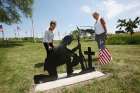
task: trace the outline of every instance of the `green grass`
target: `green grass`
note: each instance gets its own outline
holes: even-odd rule
[[[102,66],[102,71],[112,73],[113,75],[105,79],[101,80],[92,80],[89,84],[76,86],[71,88],[65,88],[61,90],[61,93],[140,93],[140,45],[107,45],[107,46],[110,50],[113,56],[113,60],[110,64]],[[34,75],[43,73],[47,74],[47,72],[43,72],[43,67],[39,66],[35,68],[35,64],[43,63],[46,55],[45,52],[43,45],[40,43],[31,43],[25,42],[23,43],[19,42],[15,44],[13,43],[7,46],[0,46],[0,93],[28,93],[33,83],[33,77]],[[96,43],[92,41],[87,41],[89,42],[82,42],[82,50],[86,50],[88,46],[91,46],[94,51],[96,52],[96,57],[98,53],[98,51]],[[63,66],[58,69],[60,73],[65,71],[65,67]],[[69,48],[76,46],[77,42],[73,42],[73,43]],[[59,42],[55,42],[56,46]]]

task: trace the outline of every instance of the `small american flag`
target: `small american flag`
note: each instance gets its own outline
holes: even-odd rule
[[[3,32],[3,28],[1,24],[0,27],[0,32]]]
[[[99,62],[102,64],[106,64],[111,63],[109,62],[113,59],[112,58],[111,54],[107,48],[103,48],[105,49],[100,49],[99,54]]]

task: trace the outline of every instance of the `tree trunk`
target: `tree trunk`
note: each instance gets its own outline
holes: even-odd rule
[[[131,34],[131,43],[132,41],[132,32]]]
[[[133,32],[129,33],[131,34],[131,43],[133,43]]]

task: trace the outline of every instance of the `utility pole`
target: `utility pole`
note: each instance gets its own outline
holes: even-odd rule
[[[34,26],[34,22],[32,17],[31,16],[32,28],[32,32],[33,38],[33,42],[35,42],[35,35],[34,32],[35,34]]]

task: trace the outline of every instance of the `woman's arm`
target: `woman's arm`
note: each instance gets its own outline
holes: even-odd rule
[[[103,18],[100,19],[100,20],[105,32],[106,34],[107,32],[106,24]]]

